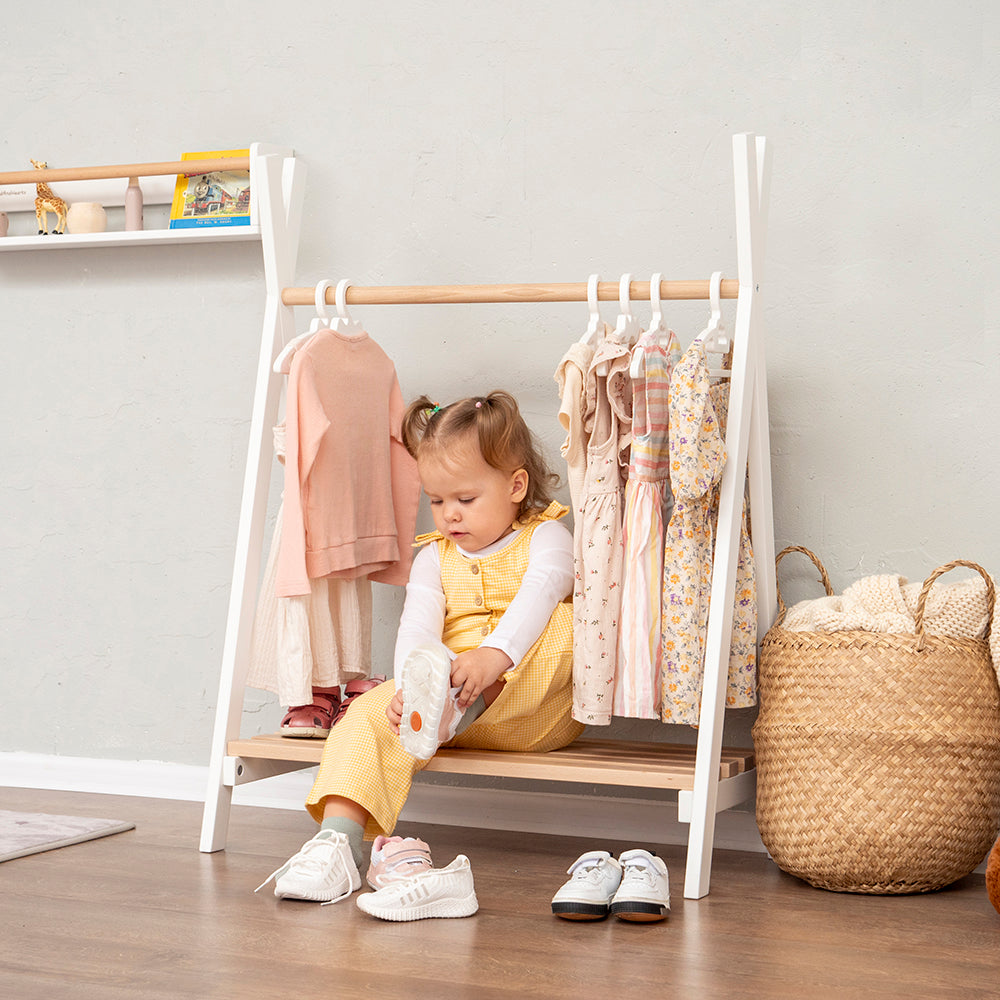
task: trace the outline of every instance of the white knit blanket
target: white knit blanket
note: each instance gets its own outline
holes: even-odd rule
[[[815,631],[828,632],[856,630],[902,634],[916,632],[915,616],[922,583],[910,583],[898,574],[867,576],[850,585],[842,594],[798,602],[788,612],[781,626],[791,631]],[[959,638],[982,638],[988,621],[985,580],[977,576],[971,579],[948,583],[936,582],[929,592],[925,607],[924,624],[926,633]],[[991,658],[1000,684],[1000,595],[997,597],[990,639]]]

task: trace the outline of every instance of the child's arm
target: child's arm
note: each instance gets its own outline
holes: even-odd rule
[[[437,544],[431,544],[422,549],[413,560],[395,645],[394,660],[394,675],[399,676],[401,666],[412,649],[421,644],[441,642],[445,617],[445,599],[442,587]]]

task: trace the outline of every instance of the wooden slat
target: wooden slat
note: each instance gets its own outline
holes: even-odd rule
[[[428,772],[461,774],[637,787],[689,789],[693,786],[696,747],[687,745],[604,740],[579,740],[564,749],[543,753],[524,753],[463,749],[439,751],[426,767]],[[295,761],[310,764],[319,763],[325,743],[321,740],[286,738],[276,733],[229,742],[229,756]],[[724,748],[721,755],[720,779],[730,778],[754,767],[753,751],[745,748]]]

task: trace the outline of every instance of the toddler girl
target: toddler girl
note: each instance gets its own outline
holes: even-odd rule
[[[442,741],[453,747],[515,751],[546,751],[570,744],[584,728],[572,719],[572,622],[573,548],[571,532],[557,522],[568,510],[550,499],[555,481],[512,396],[499,390],[442,407],[423,396],[408,406],[401,437],[415,459],[437,531],[419,537],[406,593],[394,657],[394,678],[359,697],[327,738],[320,769],[305,806],[322,827],[276,874],[276,896],[330,902],[359,889],[364,835],[377,838],[367,881],[374,886],[387,842],[409,792],[413,775],[424,767]]]

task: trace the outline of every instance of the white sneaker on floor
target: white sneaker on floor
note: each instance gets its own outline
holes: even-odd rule
[[[478,901],[475,893],[470,863],[467,857],[460,855],[444,869],[431,869],[398,882],[390,883],[377,891],[357,897],[357,905],[362,911],[381,919],[393,921],[409,921],[430,918],[455,918],[473,915],[478,909]]]
[[[620,857],[622,876],[621,883],[610,905],[611,914],[621,919],[634,922],[650,922],[665,919],[670,909],[669,880],[667,868],[662,859],[642,849],[626,851]]]
[[[400,725],[400,739],[405,750],[417,759],[426,760],[432,757],[440,745],[453,737],[464,712],[458,708],[455,691],[450,686],[451,659],[447,647],[442,644],[425,644],[414,648],[401,665],[396,684],[403,696],[402,719]]]
[[[597,920],[605,918],[608,914],[610,904],[617,891],[622,880],[622,866],[608,851],[594,851],[583,854],[571,865],[567,872],[571,877],[554,895],[551,904],[553,914],[568,920]]]
[[[258,887],[255,892],[275,878],[275,897],[316,901],[326,904],[337,902],[361,887],[361,879],[346,835],[332,830],[321,830],[304,844],[302,848]]]

